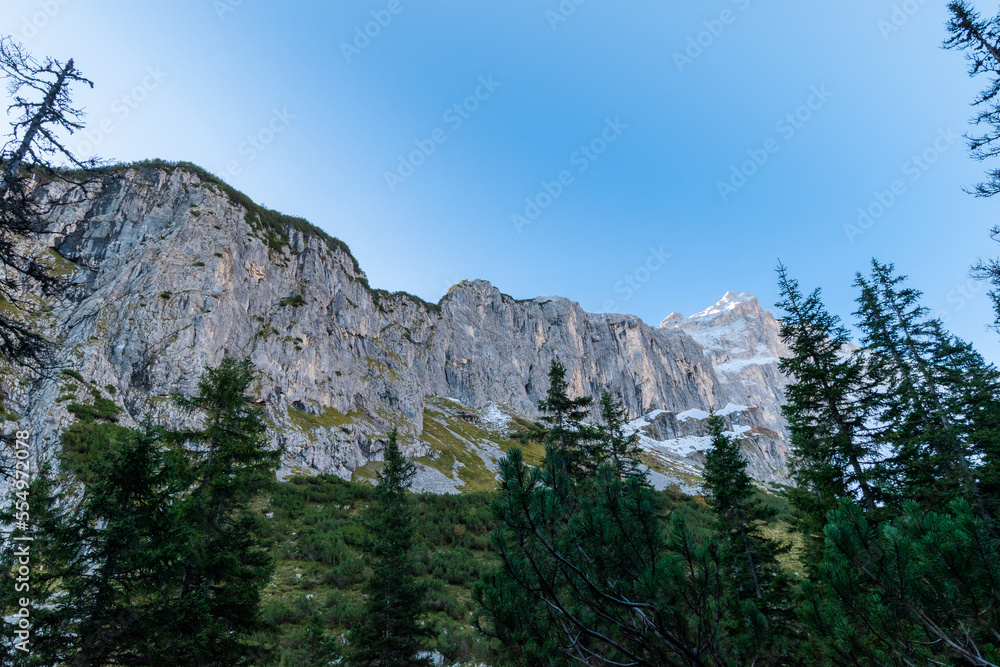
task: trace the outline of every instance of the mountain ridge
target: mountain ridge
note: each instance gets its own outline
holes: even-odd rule
[[[251,357],[261,374],[258,389],[275,437],[288,453],[284,472],[331,473],[350,478],[380,456],[387,430],[399,427],[406,453],[422,462],[432,479],[481,483],[510,439],[503,429],[482,428],[474,438],[463,436],[458,421],[481,420],[480,411],[499,410],[508,419],[533,420],[546,386],[548,365],[557,357],[569,368],[570,393],[595,397],[605,390],[619,395],[635,420],[659,411],[642,430],[652,444],[698,435],[698,420],[676,420],[676,414],[733,404],[747,407],[739,416],[726,416],[734,433],[756,429],[756,439],[745,444],[753,473],[764,482],[787,482],[787,449],[768,374],[753,376],[754,388],[740,386],[744,373],[716,366],[742,357],[698,342],[711,327],[697,319],[654,328],[632,315],[590,314],[564,296],[517,300],[483,280],[460,281],[435,305],[407,293],[372,289],[348,246],[299,219],[271,215],[268,222],[204,173],[180,166],[139,165],[119,169],[91,187],[90,197],[76,199],[58,183],[43,184],[42,196],[69,199],[47,222],[61,230],[46,243],[74,267],[71,298],[55,305],[37,322],[55,341],[60,354],[88,383],[69,392],[61,378],[41,378],[24,387],[8,368],[1,382],[9,403],[25,415],[40,438],[40,455],[51,456],[58,433],[72,421],[64,403],[84,391],[107,389],[121,409],[125,425],[151,418],[175,425],[188,419],[166,400],[171,393],[191,393],[203,366],[218,363],[223,355]],[[674,457],[660,467],[682,482],[699,466],[698,453],[667,446],[658,454],[650,443],[649,457]],[[773,317],[753,300],[736,314],[766,325],[759,343],[770,349]],[[437,399],[454,399],[466,408],[456,408]]]

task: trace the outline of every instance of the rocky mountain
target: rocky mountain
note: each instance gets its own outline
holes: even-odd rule
[[[202,368],[229,356],[249,355],[260,372],[258,391],[276,439],[287,451],[283,474],[297,472],[365,476],[368,462],[379,458],[388,429],[399,427],[407,454],[421,461],[418,487],[443,492],[491,486],[500,453],[511,444],[511,429],[538,416],[536,404],[546,391],[548,366],[557,358],[568,368],[571,393],[596,397],[604,390],[619,395],[633,416],[658,484],[696,485],[705,448],[704,421],[710,408],[719,408],[733,433],[743,436],[753,475],[765,482],[786,482],[786,430],[778,409],[784,380],[776,370],[776,358],[784,354],[775,320],[751,295],[731,292],[713,307],[688,319],[675,313],[653,328],[634,316],[588,313],[572,301],[558,297],[516,300],[481,279],[459,283],[436,305],[409,295],[372,289],[347,246],[306,223],[256,206],[246,197],[195,167],[155,164],[118,169],[90,186],[86,197],[59,184],[39,185],[39,196],[60,202],[48,222],[60,231],[47,239],[53,264],[75,283],[67,299],[49,302],[38,322],[55,342],[66,371],[29,381],[13,368],[2,373],[5,406],[19,413],[34,435],[40,456],[51,456],[58,434],[74,419],[65,406],[103,395],[122,407],[121,423],[130,425],[148,418],[178,425],[189,418],[172,407],[169,394],[192,392]]]

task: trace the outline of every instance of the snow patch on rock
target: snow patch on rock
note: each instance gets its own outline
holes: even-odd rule
[[[779,362],[779,358],[771,356],[759,357],[747,359],[739,359],[730,361],[715,365],[714,367],[716,371],[731,372],[738,372],[749,366],[761,366]]]
[[[677,420],[682,422],[690,419],[701,420],[708,419],[711,415],[710,413],[699,409],[691,409],[677,414]],[[715,412],[716,416],[724,417],[734,413],[738,413],[748,410],[749,406],[739,405],[728,403],[725,407]]]

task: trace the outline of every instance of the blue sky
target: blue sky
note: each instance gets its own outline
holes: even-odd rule
[[[90,130],[70,143],[79,150],[122,161],[156,157],[197,162],[269,207],[307,218],[349,244],[375,287],[409,291],[433,302],[461,278],[484,278],[517,298],[557,294],[577,300],[588,310],[635,313],[654,325],[672,311],[698,312],[731,289],[753,292],[769,307],[777,298],[773,269],[780,257],[807,288],[823,286],[830,308],[848,318],[853,309],[852,276],[874,256],[897,264],[950,327],[995,360],[1000,359],[998,337],[984,327],[992,317],[985,287],[967,277],[975,258],[1000,253],[988,240],[1000,200],[978,200],[961,191],[983,173],[958,136],[968,131],[969,103],[983,83],[968,80],[962,55],[940,49],[946,17],[944,0],[853,0],[837,3],[767,3],[756,0],[602,2],[598,0],[359,0],[351,2],[266,2],[262,0],[175,0],[165,3],[88,0],[4,0],[0,24],[37,55],[72,58],[97,84],[76,97],[89,113]]]

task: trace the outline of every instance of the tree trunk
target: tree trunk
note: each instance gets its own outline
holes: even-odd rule
[[[74,62],[71,58],[63,68],[47,93],[41,106],[32,119],[20,144],[3,169],[3,178],[0,182],[0,196],[4,195],[14,181],[17,171],[23,163],[38,132],[46,118],[54,107],[60,93],[65,85],[66,80],[74,68]]]

